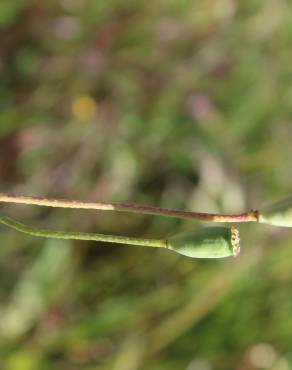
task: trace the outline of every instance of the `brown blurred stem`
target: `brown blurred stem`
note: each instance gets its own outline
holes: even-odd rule
[[[165,208],[154,207],[150,206],[126,203],[115,203],[95,202],[79,201],[75,200],[55,199],[39,197],[5,194],[0,192],[0,202],[21,204],[42,206],[62,208],[107,210],[143,214],[156,215],[186,219],[190,219],[211,222],[258,222],[258,210],[252,210],[248,212],[240,214],[225,214],[203,213]]]

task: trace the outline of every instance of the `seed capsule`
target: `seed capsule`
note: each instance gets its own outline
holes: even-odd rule
[[[184,233],[171,237],[167,239],[167,247],[176,252],[185,256],[196,258],[220,258],[239,255],[240,249],[240,243],[239,232],[236,227],[232,226],[231,228],[215,227],[204,228],[201,230],[196,232]]]
[[[277,226],[290,227],[292,227],[292,197],[285,199],[278,202],[260,211],[259,210],[258,218],[259,222]]]

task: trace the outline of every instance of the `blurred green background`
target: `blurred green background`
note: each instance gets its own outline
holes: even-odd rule
[[[216,212],[239,212],[261,206],[291,193],[292,179],[291,153],[292,131],[292,3],[284,0],[211,0],[201,1],[179,0],[51,0],[0,0],[0,192],[76,199],[139,203],[190,210]],[[0,370],[78,369],[93,370],[238,370],[255,369],[292,370],[292,230],[251,224],[241,226],[242,252],[239,258],[222,260],[192,260],[167,251],[109,245],[91,242],[44,240],[22,235],[0,226]],[[194,227],[193,223],[171,219],[106,212],[58,210],[1,204],[1,210],[28,224],[57,230],[86,231],[159,238]]]

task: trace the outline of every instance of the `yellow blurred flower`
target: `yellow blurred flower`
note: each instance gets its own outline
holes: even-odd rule
[[[79,120],[80,121],[89,121],[93,119],[94,118],[96,113],[97,107],[95,100],[90,96],[86,95],[82,96],[80,96],[75,99],[72,103],[72,113],[75,119]]]

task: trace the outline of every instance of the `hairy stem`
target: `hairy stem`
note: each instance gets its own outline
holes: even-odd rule
[[[165,240],[148,239],[140,238],[119,236],[99,234],[94,233],[74,232],[53,231],[49,230],[34,228],[21,223],[11,218],[7,217],[3,215],[0,215],[0,223],[1,223],[23,233],[28,234],[33,236],[50,238],[67,239],[90,240],[107,242],[132,245],[141,246],[163,248],[167,248],[167,244]]]
[[[225,214],[203,213],[165,208],[126,203],[116,203],[94,202],[79,201],[75,200],[54,199],[28,196],[22,196],[0,193],[0,202],[23,204],[42,206],[63,208],[86,209],[105,210],[125,212],[173,217],[187,219],[192,219],[201,221],[216,222],[258,222],[258,211],[254,210],[240,214]]]

